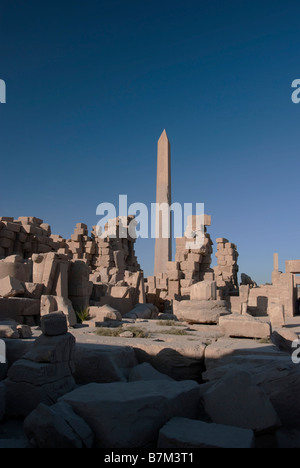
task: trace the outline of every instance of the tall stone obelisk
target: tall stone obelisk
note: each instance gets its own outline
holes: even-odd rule
[[[167,271],[167,262],[172,260],[172,231],[170,210],[159,210],[158,205],[157,204],[156,212],[156,232],[157,234],[155,246],[155,256],[154,275],[156,276]],[[158,142],[157,174],[157,186],[156,203],[159,204],[167,204],[171,207],[171,150],[170,143],[168,139],[166,131],[164,130]],[[169,222],[170,229],[168,238],[165,237],[165,230],[163,234],[163,226],[167,226]]]

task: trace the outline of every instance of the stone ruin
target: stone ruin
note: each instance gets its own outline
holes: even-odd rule
[[[0,339],[6,349],[0,347],[0,447],[77,448],[142,448],[161,449],[285,447],[299,447],[300,433],[298,392],[300,388],[300,371],[295,359],[295,344],[299,339],[300,260],[287,261],[285,272],[280,272],[278,254],[274,255],[272,283],[258,286],[248,275],[242,274],[240,285],[238,279],[238,253],[236,245],[222,236],[215,241],[217,266],[213,267],[214,244],[208,231],[211,224],[211,216],[204,215],[204,241],[198,246],[197,218],[190,217],[183,237],[176,240],[175,261],[171,255],[169,242],[158,242],[155,276],[145,278],[135,254],[135,240],[127,230],[134,217],[118,218],[105,226],[106,238],[102,237],[97,227],[93,227],[90,236],[87,225],[79,223],[69,240],[53,234],[49,225],[36,217],[0,218]],[[164,133],[159,143],[159,154],[166,162],[170,161],[170,145]],[[169,186],[157,191],[159,197],[166,194],[171,199],[169,171],[167,177],[160,177],[159,184]],[[14,433],[8,432],[13,419]],[[114,223],[117,231],[111,230]]]

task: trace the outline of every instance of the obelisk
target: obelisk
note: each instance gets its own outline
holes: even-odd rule
[[[157,188],[156,201],[157,205],[156,210],[156,231],[155,254],[154,275],[157,276],[162,273],[166,273],[167,269],[167,262],[172,260],[172,231],[170,210],[160,210],[159,205],[163,204],[171,206],[171,150],[170,143],[168,139],[166,131],[164,130],[158,142],[157,171]],[[167,226],[169,222],[169,237],[165,237],[165,229],[163,230],[163,226]]]

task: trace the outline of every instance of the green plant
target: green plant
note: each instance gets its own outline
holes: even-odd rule
[[[89,314],[89,309],[88,307],[86,308],[76,312],[77,319],[79,323],[84,323],[82,322],[87,321],[91,318]]]

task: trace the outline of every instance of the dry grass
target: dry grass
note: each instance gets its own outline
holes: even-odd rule
[[[102,327],[97,330],[96,333],[99,336],[118,337],[123,333],[127,331],[133,333],[133,337],[136,338],[150,338],[150,334],[145,330],[141,328],[132,326],[133,327],[128,327],[124,328],[122,327],[114,328],[110,328]]]

